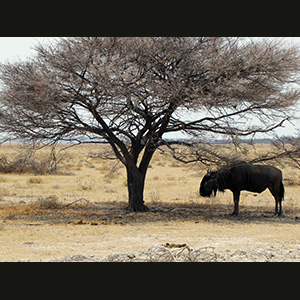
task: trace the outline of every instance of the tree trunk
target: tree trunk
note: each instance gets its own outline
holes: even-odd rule
[[[130,170],[127,166],[127,182],[128,186],[129,204],[128,209],[134,212],[143,212],[148,211],[148,207],[144,205],[143,193],[144,195],[144,188],[146,173],[141,173],[138,169],[134,171]]]

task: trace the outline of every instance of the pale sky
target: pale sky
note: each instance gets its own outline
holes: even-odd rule
[[[8,60],[11,61],[19,60],[23,60],[33,55],[35,51],[33,50],[33,46],[39,42],[44,42],[55,41],[56,37],[0,37],[0,64]],[[288,43],[292,43],[291,42],[300,44],[300,37],[283,37]]]
[[[16,60],[23,60],[33,55],[35,51],[33,50],[33,46],[39,42],[43,42],[52,41],[56,39],[53,37],[0,37],[0,63],[5,63],[8,59],[11,63],[12,62]]]
[[[0,37],[0,63],[4,63],[8,61],[12,62],[20,60],[25,60],[29,57],[35,54],[35,52],[33,48],[36,43],[40,42],[45,43],[55,41],[56,37]],[[278,130],[278,134],[291,135],[295,133],[295,129],[300,129],[300,121],[295,123],[295,128],[288,123],[285,127]],[[287,43],[291,43],[300,44],[300,37],[284,37],[284,39]]]

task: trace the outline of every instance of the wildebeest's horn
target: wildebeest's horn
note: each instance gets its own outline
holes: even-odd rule
[[[210,174],[212,171],[210,167],[207,171],[207,174]]]

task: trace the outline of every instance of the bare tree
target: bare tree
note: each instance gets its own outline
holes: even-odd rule
[[[185,144],[190,145],[216,134],[228,136],[234,141],[241,136],[252,136],[259,132],[269,132],[280,126],[291,118],[290,108],[296,104],[300,94],[296,85],[300,68],[299,49],[295,47],[287,47],[280,41],[264,39],[255,41],[233,38],[202,37],[198,38],[140,38],[119,38],[80,37],[61,39],[52,44],[36,46],[36,56],[25,62],[8,63],[1,65],[0,74],[2,89],[0,96],[1,106],[1,121],[3,130],[17,137],[56,141],[61,139],[76,140],[80,137],[90,141],[109,143],[115,155],[126,167],[128,182],[129,208],[133,211],[146,211],[143,196],[146,175],[149,164],[154,153],[160,146],[167,145],[170,149],[179,142],[167,139],[170,133],[182,133],[186,135]],[[198,148],[198,158],[210,158],[213,152]]]

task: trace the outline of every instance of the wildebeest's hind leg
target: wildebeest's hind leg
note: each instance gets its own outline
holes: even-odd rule
[[[280,190],[279,186],[278,188],[273,185],[270,185],[268,188],[273,196],[275,200],[275,213],[273,214],[280,216],[282,213],[282,197],[280,195]],[[278,209],[278,203],[279,205],[279,212]]]
[[[240,191],[234,191],[233,194],[234,200],[233,198],[234,202],[234,210],[232,214],[230,215],[235,216],[237,216],[239,213],[239,205]]]

